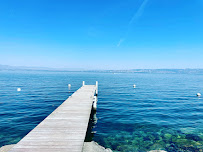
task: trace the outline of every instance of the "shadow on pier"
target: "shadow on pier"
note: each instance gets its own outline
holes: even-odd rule
[[[97,121],[96,112],[97,111],[93,110],[93,108],[92,108],[89,121],[87,130],[85,140],[85,142],[91,142],[93,138],[95,133],[96,133],[95,129]]]

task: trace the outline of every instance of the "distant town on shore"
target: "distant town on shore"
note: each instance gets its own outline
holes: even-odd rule
[[[87,70],[80,68],[57,68],[39,67],[34,67],[18,66],[0,65],[0,71],[4,70],[13,71],[19,70],[34,71],[32,70],[39,71],[47,71],[68,72],[101,72],[117,74],[118,73],[167,73],[171,74],[176,73],[199,74],[203,74],[203,69],[194,69],[190,68],[182,69],[138,69],[120,70],[96,70],[98,69],[92,70]]]

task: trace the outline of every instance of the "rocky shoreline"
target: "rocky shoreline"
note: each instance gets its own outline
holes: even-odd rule
[[[97,143],[93,141],[89,142],[85,142],[83,148],[82,152],[112,152],[112,150],[108,148],[107,149],[101,146]],[[10,145],[7,145],[3,146],[0,148],[0,152],[7,152],[14,146],[16,145],[14,144]]]
[[[102,147],[102,146],[97,143],[93,141],[89,142],[84,142],[84,144],[82,152],[113,152],[111,149]],[[3,146],[0,148],[0,152],[7,152],[14,146],[16,145],[14,144],[10,145],[7,145]],[[148,152],[165,152],[167,151],[159,150],[152,150],[150,151]]]

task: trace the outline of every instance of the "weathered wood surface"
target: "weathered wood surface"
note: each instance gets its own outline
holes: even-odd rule
[[[84,85],[79,89],[71,96],[64,102],[54,111],[29,133],[10,150],[10,152],[81,152],[86,134],[86,131],[88,126],[89,118],[91,111],[93,99],[96,89],[96,85]]]

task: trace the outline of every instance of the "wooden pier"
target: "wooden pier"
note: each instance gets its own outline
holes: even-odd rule
[[[82,150],[90,116],[94,98],[98,91],[98,83],[95,85],[86,85],[83,81],[83,86],[74,93],[55,110],[38,125],[31,131],[20,141],[8,152],[81,152]]]

